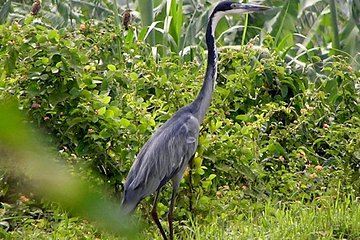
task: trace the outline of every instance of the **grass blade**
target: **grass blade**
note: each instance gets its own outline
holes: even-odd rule
[[[339,31],[338,26],[336,6],[335,0],[330,0],[330,7],[331,15],[331,19],[333,34],[333,48],[340,49]]]
[[[274,19],[275,20],[271,27],[272,27],[271,35],[276,36],[275,38],[275,42],[277,46],[281,40],[290,33],[294,33],[296,28],[295,27],[297,19],[299,6],[299,0],[287,0],[282,9],[281,10]],[[288,38],[286,44],[288,46],[293,45],[293,38]]]
[[[139,8],[142,22],[144,27],[150,26],[153,22],[154,16],[153,17],[153,12],[154,4],[152,0],[139,0]],[[146,37],[146,41],[151,45],[154,46],[155,44],[155,33],[151,30],[149,33],[147,39]]]

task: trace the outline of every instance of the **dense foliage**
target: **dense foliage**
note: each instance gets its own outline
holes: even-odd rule
[[[207,221],[206,215],[222,207],[228,213],[262,199],[279,199],[286,202],[311,202],[318,199],[360,194],[360,73],[352,68],[345,56],[335,56],[324,60],[312,53],[303,58],[305,65],[289,60],[278,46],[277,39],[267,35],[263,40],[263,48],[255,47],[252,42],[238,49],[221,48],[218,81],[210,109],[202,125],[198,149],[193,166],[194,194],[190,194],[186,172],[176,214],[179,219],[186,219],[190,196],[194,204],[195,211]],[[119,30],[111,21],[88,21],[72,30],[64,29],[57,30],[37,23],[35,17],[27,17],[23,22],[0,25],[0,101],[16,98],[22,111],[28,115],[30,124],[47,134],[63,159],[67,160],[74,174],[90,179],[94,185],[109,186],[119,198],[125,177],[139,149],[157,128],[178,109],[194,99],[202,84],[206,54],[202,48],[198,56],[185,64],[178,55],[170,53],[165,58],[136,36],[136,31]],[[5,170],[1,170],[0,202],[13,201],[10,190],[19,180],[10,178]],[[165,214],[169,192],[159,207],[161,215]],[[14,216],[10,205],[3,211],[10,215],[9,219]],[[8,229],[16,229],[18,222],[5,220],[13,225]],[[30,211],[25,203],[21,208],[25,214]],[[244,211],[249,213],[257,204]],[[141,206],[148,209],[148,201]],[[40,210],[42,216],[49,214]],[[223,218],[232,218],[224,213]]]

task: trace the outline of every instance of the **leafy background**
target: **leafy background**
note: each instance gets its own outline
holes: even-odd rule
[[[9,149],[5,131],[0,132],[1,168],[0,221],[2,237],[19,239],[41,237],[61,238],[66,237],[112,239],[119,235],[134,234],[124,229],[114,232],[114,227],[106,228],[105,220],[96,214],[83,214],[86,209],[74,212],[61,193],[36,190],[37,176],[45,176],[48,184],[67,182],[67,174],[86,182],[95,193],[76,194],[80,188],[62,189],[73,194],[78,207],[85,205],[102,209],[109,203],[95,204],[100,192],[107,198],[119,203],[125,177],[138,151],[152,133],[180,107],[193,100],[202,84],[206,56],[204,29],[214,1],[40,1],[41,9],[37,14],[28,14],[37,7],[30,1],[9,1],[1,1],[0,20],[0,99],[3,106],[9,106],[15,99],[17,107],[24,115],[23,120],[35,135],[23,144],[20,137]],[[274,9],[257,15],[227,17],[220,22],[217,30],[218,44],[221,48],[218,81],[211,107],[202,125],[198,149],[193,166],[193,192],[188,186],[188,171],[184,178],[176,209],[176,235],[182,239],[250,238],[297,239],[322,238],[359,238],[360,210],[358,206],[360,154],[359,37],[359,1],[289,1],[258,1]],[[24,163],[35,161],[39,157],[26,158],[28,151],[44,152],[45,160],[56,171],[58,162],[64,164],[67,170],[60,176],[44,170],[43,162],[35,165],[35,173],[17,168]],[[147,214],[151,206],[151,199],[146,199],[139,207],[138,216],[146,220],[142,234],[149,239],[158,238],[156,230]],[[160,215],[165,219],[170,191],[163,192],[159,209]],[[104,224],[106,230],[87,224],[88,220]],[[132,9],[130,22],[125,21],[125,9]],[[2,115],[12,119],[12,110],[5,108]],[[13,136],[22,136],[22,130],[12,127]],[[8,128],[9,122],[0,122],[4,130]],[[23,160],[17,163],[13,154]]]

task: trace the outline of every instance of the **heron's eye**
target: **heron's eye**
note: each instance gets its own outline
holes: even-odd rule
[[[241,4],[239,3],[233,3],[230,5],[232,9],[238,9],[239,8]]]

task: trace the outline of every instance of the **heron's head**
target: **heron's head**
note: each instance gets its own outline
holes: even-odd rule
[[[225,1],[221,2],[216,6],[214,10],[214,14],[218,14],[222,16],[229,14],[240,14],[256,12],[266,10],[271,8],[269,7],[252,4],[247,4],[230,1]]]
[[[214,32],[215,27],[220,19],[224,16],[230,14],[242,14],[256,12],[263,11],[269,9],[270,9],[270,7],[252,4],[245,4],[237,2],[229,1],[223,1],[219,3],[218,3],[214,9],[212,15],[211,13],[212,23],[212,28]]]

